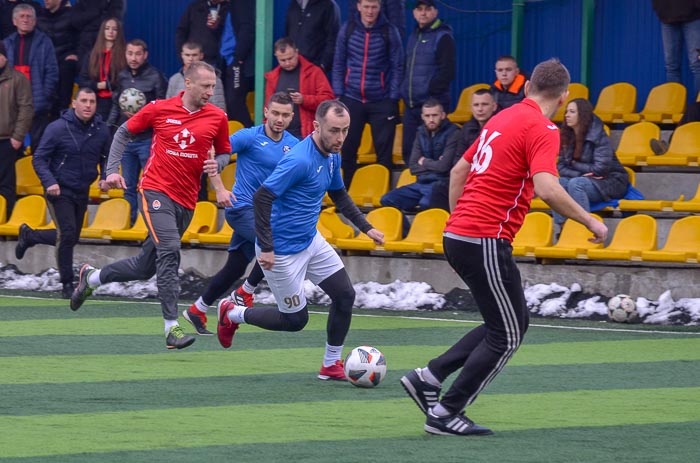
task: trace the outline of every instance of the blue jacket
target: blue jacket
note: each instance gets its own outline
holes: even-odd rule
[[[35,29],[33,32],[31,49],[29,55],[30,77],[35,114],[42,111],[47,111],[51,108],[53,99],[55,96],[59,78],[59,74],[55,51],[52,43],[49,37],[41,31]],[[15,49],[18,45],[19,41],[19,34],[15,32],[3,40],[7,49],[8,65],[14,66],[14,61]]]
[[[389,23],[383,15],[379,15],[377,22],[370,28],[365,28],[360,19],[358,12],[347,22],[342,25],[338,34],[332,71],[332,88],[337,97],[344,96],[363,102],[374,102],[386,99],[398,100],[400,96],[400,87],[403,77],[403,66],[404,58],[402,42],[397,28]],[[390,43],[386,45],[384,37],[387,37]],[[348,38],[347,33],[349,26],[351,30]]]
[[[76,117],[74,108],[63,112],[60,118],[50,123],[44,132],[38,148],[32,158],[32,164],[44,188],[56,184],[60,186],[62,195],[87,198],[90,184],[97,178],[99,164],[101,172],[105,172],[104,166],[108,155],[111,143],[111,135],[108,127],[97,113],[89,123],[85,123]]]
[[[454,134],[459,132],[459,127],[445,118],[433,135],[429,132],[424,124],[418,127],[409,162],[410,172],[417,177],[418,184],[432,183],[442,179],[449,178],[450,171],[454,163],[454,157],[462,154],[456,154],[454,147],[456,140]],[[425,158],[422,165],[417,163],[421,157]]]

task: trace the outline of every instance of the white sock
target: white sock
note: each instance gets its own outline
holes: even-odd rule
[[[323,361],[323,366],[328,367],[334,365],[336,361],[340,360],[342,355],[343,345],[337,346],[332,346],[326,343],[326,347],[324,356]]]
[[[95,269],[93,272],[89,273],[87,280],[88,286],[91,288],[96,288],[101,285],[100,277],[101,269]]]
[[[175,326],[179,326],[179,324],[177,320],[165,320],[164,318],[165,334],[167,335],[172,327]]]
[[[200,296],[194,303],[197,309],[204,313],[206,313],[209,307],[209,306],[204,303],[202,297]]]
[[[444,408],[441,404],[442,403],[438,403],[435,407],[432,408],[432,413],[437,416],[442,417],[451,415],[451,413]]]
[[[230,310],[227,315],[231,322],[240,324],[245,323],[244,314],[248,307],[234,305],[233,309]]]
[[[437,387],[441,387],[441,383],[432,373],[427,367],[424,368],[420,369],[420,376],[427,382],[432,385]]]
[[[247,279],[246,279],[243,285],[242,284],[242,289],[246,292],[250,294],[254,294],[255,290],[255,287],[250,284]]]

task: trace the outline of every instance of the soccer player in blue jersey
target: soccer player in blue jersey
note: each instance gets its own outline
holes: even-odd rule
[[[240,324],[245,323],[276,331],[300,331],[308,322],[308,313],[303,284],[306,277],[326,292],[331,300],[327,329],[326,349],[318,378],[324,380],[346,380],[341,359],[344,341],[350,326],[355,295],[354,289],[341,259],[316,229],[323,196],[328,192],[337,209],[359,229],[380,245],[384,242],[384,233],[372,227],[352,201],[344,187],[340,172],[341,158],[339,153],[350,125],[348,108],[339,100],[328,100],[319,105],[313,122],[315,130],[281,159],[276,168],[254,195],[255,226],[257,239],[255,253],[279,307],[248,309],[229,300],[222,300],[218,306],[217,334],[223,347],[230,347],[233,336]]]
[[[262,125],[240,130],[230,136],[232,152],[237,153],[236,180],[232,191],[236,199],[232,207],[225,208],[225,218],[234,231],[228,250],[227,261],[218,273],[214,275],[202,295],[187,309],[182,314],[193,326],[199,335],[214,335],[206,327],[207,319],[206,315],[208,307],[218,298],[236,281],[240,278],[255,255],[254,243],[255,239],[253,200],[254,193],[273,171],[279,161],[299,141],[286,130],[293,118],[293,103],[287,92],[278,92],[271,96],[264,111],[266,122]],[[230,295],[237,304],[251,307],[253,303],[253,292],[256,285],[263,279],[263,273],[257,262],[244,284]]]

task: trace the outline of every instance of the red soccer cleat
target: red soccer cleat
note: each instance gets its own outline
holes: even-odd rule
[[[235,305],[234,302],[228,299],[222,299],[217,306],[217,314],[218,318],[217,329],[217,337],[222,347],[227,348],[231,346],[233,337],[240,324],[229,321],[228,312],[233,309]]]
[[[233,294],[233,298],[236,305],[241,305],[250,308],[252,308],[254,304],[254,296],[243,289],[243,286],[240,286]]]
[[[327,367],[322,365],[322,366],[317,377],[322,380],[347,381],[347,378],[344,371],[344,365],[341,360],[337,360],[333,365]]]

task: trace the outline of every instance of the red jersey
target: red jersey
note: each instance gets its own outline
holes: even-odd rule
[[[181,95],[164,100],[156,100],[149,103],[127,121],[127,128],[132,133],[138,133],[149,128],[153,128],[151,153],[143,172],[138,191],[146,189],[162,192],[176,202],[189,209],[195,210],[204,162],[209,156],[208,152],[213,144],[217,154],[230,153],[231,148],[228,136],[228,123],[226,115],[222,110],[209,103],[197,111],[191,112],[183,106]]]
[[[501,238],[511,241],[522,225],[534,193],[533,175],[539,172],[546,172],[558,176],[556,161],[559,151],[560,141],[558,127],[543,115],[540,108],[533,100],[525,99],[519,103],[498,113],[489,120],[483,128],[480,136],[464,154],[464,158],[471,166],[462,195],[459,199],[447,223],[445,231],[458,235],[477,238]]]

